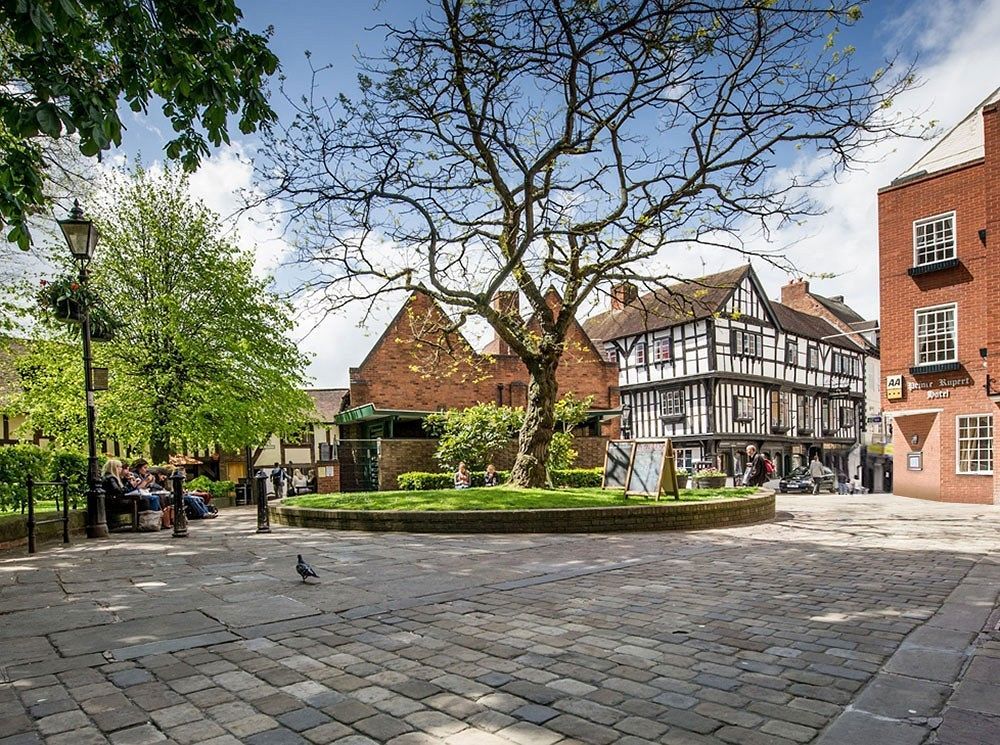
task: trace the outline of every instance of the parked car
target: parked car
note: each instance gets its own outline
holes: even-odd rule
[[[796,491],[813,492],[813,479],[809,472],[809,466],[803,466],[794,469],[779,481],[778,491],[782,493]],[[831,469],[823,467],[823,475],[819,478],[821,490],[827,490],[831,493],[837,493],[837,476]]]

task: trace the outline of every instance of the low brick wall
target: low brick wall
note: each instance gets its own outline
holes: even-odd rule
[[[271,523],[297,527],[378,532],[389,531],[419,533],[585,533],[693,530],[739,526],[773,519],[775,514],[774,492],[763,491],[751,497],[690,503],[666,500],[658,504],[626,507],[487,511],[384,511],[330,510],[294,507],[274,503],[269,506]]]

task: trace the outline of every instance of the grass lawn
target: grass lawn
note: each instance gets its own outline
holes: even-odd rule
[[[437,511],[470,510],[502,510],[630,506],[656,504],[655,499],[635,496],[624,499],[622,490],[603,490],[598,488],[523,489],[502,486],[489,488],[455,489],[418,491],[398,491],[312,495],[305,495],[286,499],[283,504],[296,507],[326,509]],[[688,502],[747,496],[758,490],[751,488],[726,488],[680,490],[681,501]],[[671,503],[675,501],[671,496],[663,496],[659,503]]]

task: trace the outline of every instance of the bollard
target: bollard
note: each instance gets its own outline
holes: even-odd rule
[[[257,520],[257,533],[270,533],[269,517],[267,501],[267,476],[261,468],[255,475],[256,484]]]
[[[62,497],[62,511],[63,533],[63,544],[68,545],[70,541],[69,538],[69,510],[68,503],[69,483],[68,478],[64,475],[60,474],[59,482],[61,483]]]
[[[187,520],[183,496],[183,487],[185,479],[185,473],[180,469],[176,469],[171,476],[173,491],[174,514],[173,523],[173,532],[172,536],[176,538],[188,536],[188,531]]]
[[[27,493],[27,525],[28,553],[33,555],[36,551],[34,504],[34,480],[30,474],[26,479]]]

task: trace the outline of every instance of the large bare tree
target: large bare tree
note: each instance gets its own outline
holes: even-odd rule
[[[296,240],[298,261],[312,268],[307,287],[334,309],[352,301],[373,305],[387,291],[421,290],[449,309],[457,327],[476,315],[486,320],[530,372],[528,404],[511,481],[522,486],[542,485],[557,393],[556,375],[571,321],[588,298],[626,280],[654,289],[685,277],[673,248],[701,243],[748,252],[740,237],[815,213],[808,189],[857,162],[871,144],[900,133],[909,123],[892,109],[892,98],[913,84],[910,69],[897,69],[890,59],[882,70],[862,72],[837,33],[862,19],[858,4],[841,0],[432,0],[424,16],[404,27],[385,26],[386,50],[378,57],[360,59],[359,94],[328,99],[318,91],[323,69],[315,70],[311,92],[293,102],[299,111],[294,121],[272,132],[261,174],[269,184],[266,197],[283,202]],[[515,289],[525,298],[538,326],[490,303],[498,289]],[[554,285],[563,300],[554,310],[546,305],[546,290]]]

